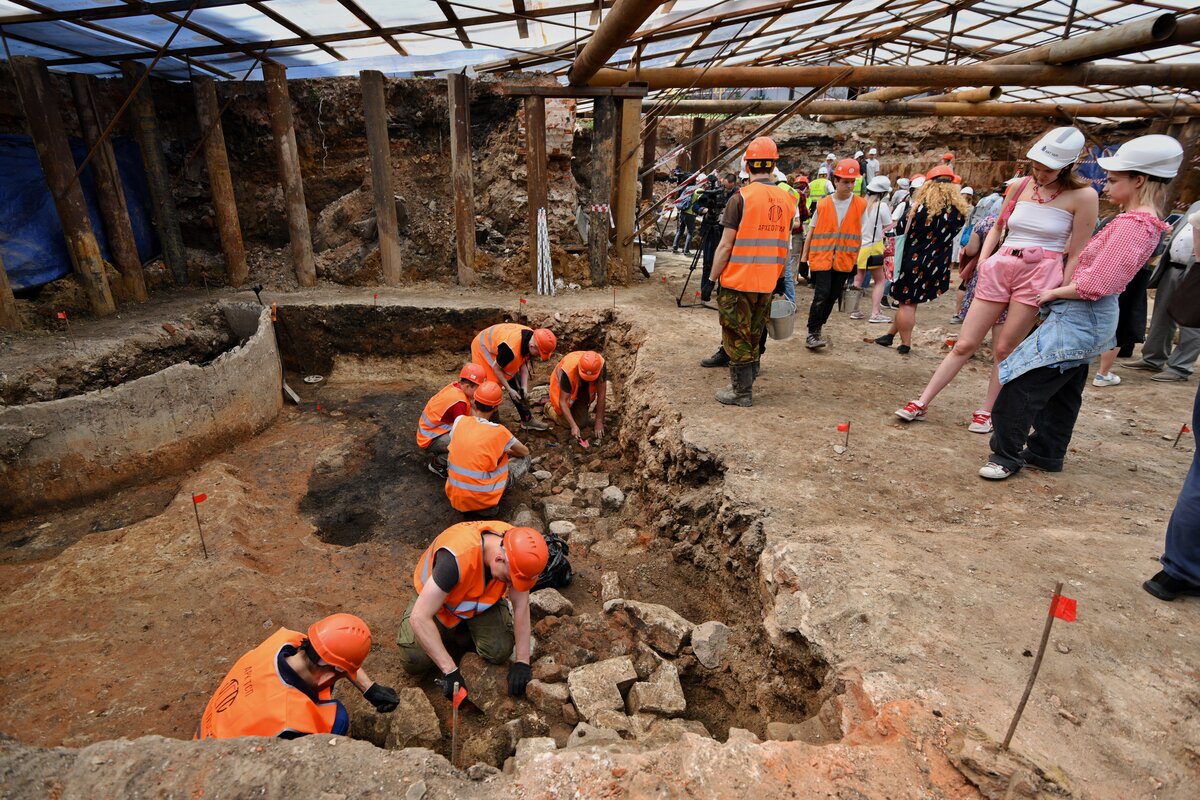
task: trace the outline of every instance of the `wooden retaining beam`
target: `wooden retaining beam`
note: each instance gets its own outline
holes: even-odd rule
[[[177,285],[183,286],[188,283],[188,265],[168,168],[161,147],[162,137],[159,130],[149,80],[145,80],[129,108],[129,121],[140,150],[152,201],[152,214],[163,251],[163,257]],[[146,72],[146,66],[138,62],[126,61],[120,64],[128,87],[131,92]]]
[[[383,282],[391,287],[399,284],[402,272],[402,262],[399,239],[399,231],[390,155],[390,141],[388,137],[385,83],[383,72],[371,70],[360,71],[360,78],[369,156],[371,168],[371,181],[374,199]]]
[[[17,56],[12,59],[11,66],[22,102],[26,119],[48,187],[54,199],[75,273],[86,293],[93,313],[99,316],[111,315],[116,309],[104,269],[104,263],[90,222],[86,203],[80,184],[74,178],[75,164],[64,128],[57,92],[51,84],[45,62],[38,58]]]
[[[700,169],[705,163],[706,141],[704,137],[706,120],[702,117],[695,117],[692,121],[690,140],[692,143],[689,149],[689,171],[694,172]]]
[[[108,120],[102,120],[96,97],[96,77],[83,73],[71,73],[70,81],[82,135],[89,149],[101,143],[90,165],[95,182],[97,196],[110,254],[123,280],[110,287],[119,300],[146,301],[147,291],[141,261],[128,211],[121,177],[110,138],[101,139],[102,131]]]
[[[637,212],[638,180],[638,151],[640,144],[642,99],[638,98],[621,100],[620,130],[616,140],[619,144],[616,156],[617,168],[617,180],[614,207],[615,233],[615,249],[619,264],[619,272],[611,277],[618,283],[627,283],[638,258],[638,250],[634,235]]]
[[[465,75],[456,73],[447,76],[452,181],[454,193],[457,271],[458,280],[461,285],[472,285],[475,280],[475,219],[473,185],[473,171],[470,142],[469,81]]]
[[[220,116],[220,108],[213,79],[205,76],[195,76],[192,80],[198,120],[201,130],[208,132],[204,144],[206,162],[215,218],[220,238],[229,282],[232,287],[239,287],[245,283],[248,273],[246,256]]]
[[[298,281],[301,286],[315,286],[316,274],[308,216],[292,114],[290,97],[288,93],[285,66],[264,62],[262,69],[267,91],[268,112],[277,154],[280,177],[284,192],[289,231],[291,253]]]
[[[538,209],[547,208],[547,167],[545,97],[529,95],[524,98],[527,177],[527,206],[529,233],[529,257],[532,286],[537,286],[538,276]]]
[[[0,330],[16,331],[21,329],[20,322],[11,285],[4,267],[2,258],[0,258]]]
[[[655,178],[653,167],[656,161],[656,156],[658,117],[654,116],[648,121],[643,150],[640,171],[643,175],[641,186],[640,201],[645,202],[652,202]]]
[[[591,146],[592,165],[591,178],[591,202],[588,208],[588,248],[590,269],[593,286],[602,287],[607,284],[609,232],[610,228],[610,206],[614,161],[614,138],[616,110],[615,100],[609,96],[595,99],[593,111],[593,128]]]

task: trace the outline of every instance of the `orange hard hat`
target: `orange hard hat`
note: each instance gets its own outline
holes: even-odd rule
[[[855,179],[861,176],[860,166],[856,160],[851,158],[847,158],[839,161],[836,165],[833,173],[836,178]]]
[[[544,537],[537,530],[527,527],[512,527],[505,533],[502,543],[509,566],[511,586],[518,591],[525,592],[530,591],[545,568],[548,560],[548,550]]]
[[[604,366],[604,358],[599,354],[592,351],[586,351],[581,357],[579,363],[579,374],[582,379],[589,382],[594,381],[598,379]]]
[[[480,405],[493,406],[498,406],[502,401],[502,390],[499,384],[490,380],[486,380],[479,385],[474,394],[474,402]]]
[[[961,184],[962,182],[962,177],[959,175],[955,174],[952,180],[953,184]]]
[[[485,369],[481,366],[474,363],[467,363],[462,369],[459,376],[461,380],[466,380],[478,386],[486,380],[487,374]]]
[[[800,184],[808,185],[810,182],[808,177],[804,175],[798,175],[793,179],[793,183]]]
[[[931,181],[940,179],[944,182],[952,181],[955,177],[955,174],[949,166],[942,165],[933,168],[927,172],[925,176],[926,180]]]
[[[747,149],[744,160],[749,161],[763,161],[768,160],[773,161],[778,160],[778,151],[776,143],[770,137],[760,136],[751,141]]]
[[[361,618],[347,613],[335,613],[310,625],[307,634],[308,640],[322,661],[352,676],[360,669],[370,650],[372,639],[369,628]]]
[[[942,154],[942,159],[946,161],[950,161],[954,159],[954,154],[949,152]]]
[[[555,350],[557,341],[554,332],[547,328],[540,328],[533,331],[533,342],[536,347],[539,357],[543,360],[549,359]]]

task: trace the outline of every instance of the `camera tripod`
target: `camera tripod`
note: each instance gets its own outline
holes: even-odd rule
[[[702,307],[712,309],[716,308],[701,300],[687,303],[683,302],[691,278],[711,236],[716,232],[718,226],[706,224],[702,225],[700,244],[693,255],[689,270],[677,301],[677,307],[684,308]]]

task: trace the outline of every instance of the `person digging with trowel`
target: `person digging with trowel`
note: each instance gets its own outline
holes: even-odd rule
[[[470,362],[461,369],[458,381],[450,383],[431,398],[425,406],[418,421],[416,440],[418,447],[430,454],[429,470],[443,478],[447,477],[445,456],[448,452],[453,424],[457,418],[471,413],[471,404],[477,387],[486,380],[486,371],[479,365]]]
[[[531,629],[529,595],[548,561],[548,549],[543,535],[530,527],[515,527],[502,521],[490,520],[455,524],[438,535],[419,558],[413,574],[414,590],[403,615],[397,639],[403,668],[411,675],[423,675],[435,667],[439,670],[441,691],[447,699],[454,699],[456,686],[470,693],[455,658],[472,649],[486,662],[502,665],[516,652],[508,673],[508,694],[522,697],[531,676]],[[504,600],[507,594],[513,610]]]
[[[478,333],[472,342],[471,350],[473,362],[485,368],[489,379],[501,385],[518,412],[523,428],[530,430],[546,430],[548,426],[539,420],[535,420],[528,407],[528,386],[531,355],[535,352],[542,361],[549,360],[556,348],[556,335],[547,328],[534,329],[515,323],[500,323],[489,327]]]
[[[543,411],[547,418],[570,429],[572,439],[586,448],[589,444],[582,436],[580,425],[586,422],[590,408],[595,402],[593,443],[599,445],[603,438],[606,395],[606,366],[604,358],[594,351],[575,351],[565,355],[552,372],[548,399]]]

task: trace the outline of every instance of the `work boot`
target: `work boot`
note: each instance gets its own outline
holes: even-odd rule
[[[730,365],[731,386],[716,393],[716,401],[726,405],[735,405],[749,408],[752,404],[753,364]]]
[[[730,365],[730,360],[728,354],[724,351],[723,346],[718,348],[716,352],[711,356],[702,360],[699,365],[708,368],[724,367]]]
[[[851,311],[849,315],[850,319],[855,320],[860,320],[864,318],[864,314],[860,310],[860,305],[862,301],[864,292],[860,289],[855,291]]]
[[[752,365],[752,376],[755,381],[759,375],[760,371],[760,361],[755,361]]]
[[[823,337],[819,328],[817,331],[808,333],[805,345],[808,349],[813,350],[819,349],[826,346],[827,342]]]

